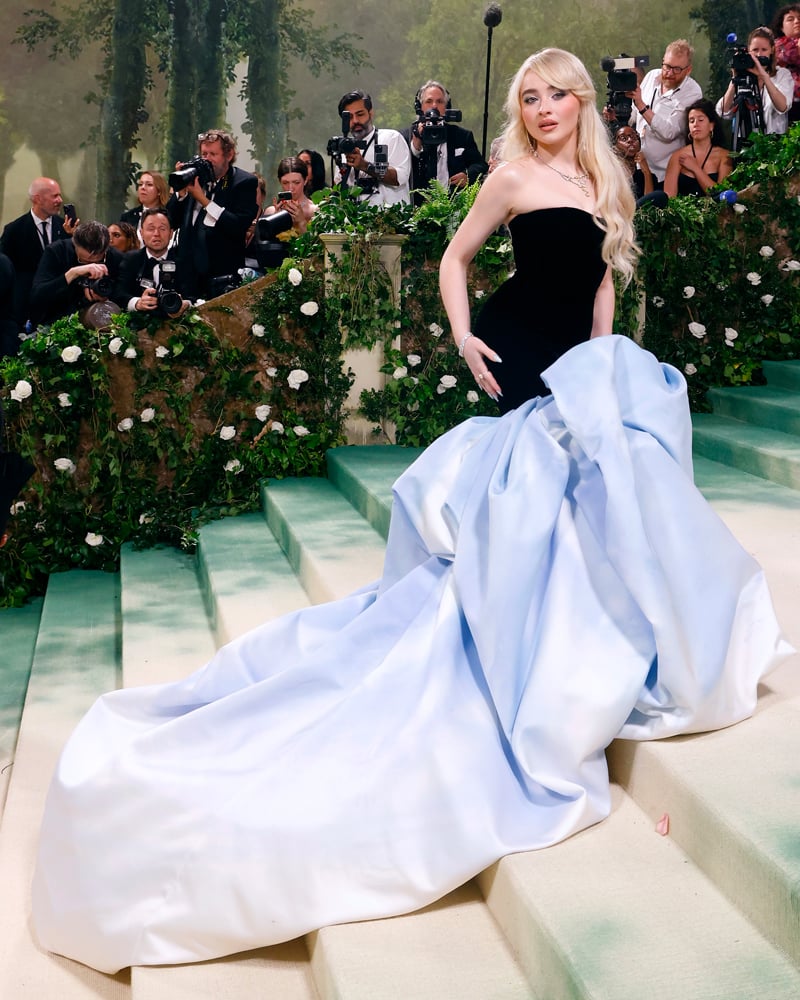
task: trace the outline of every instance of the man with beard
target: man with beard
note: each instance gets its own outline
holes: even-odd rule
[[[337,109],[340,116],[349,115],[347,135],[359,144],[352,152],[342,153],[335,182],[362,188],[361,200],[379,206],[410,202],[409,183],[411,168],[409,148],[401,133],[393,129],[375,129],[373,107],[370,95],[360,89],[343,95]],[[380,146],[386,146],[386,167],[376,166],[376,148]]]
[[[247,231],[258,210],[256,195],[258,184],[256,176],[233,166],[236,155],[235,139],[226,131],[215,129],[201,134],[198,138],[198,155],[210,164],[214,178],[204,185],[198,176],[171,198],[167,207],[173,227],[179,229],[178,261],[191,284],[181,289],[190,299],[199,296],[209,298],[219,294],[224,286],[238,283],[238,271],[244,266]]]

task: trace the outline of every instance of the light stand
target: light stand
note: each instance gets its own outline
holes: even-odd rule
[[[482,159],[486,161],[489,92],[490,78],[491,54],[493,28],[499,25],[502,19],[502,11],[498,3],[490,3],[485,10],[483,20],[488,29],[485,87],[482,146]]]

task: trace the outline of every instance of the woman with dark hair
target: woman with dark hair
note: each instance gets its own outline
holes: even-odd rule
[[[128,222],[110,223],[108,227],[109,235],[109,245],[113,247],[121,253],[125,253],[137,250],[141,248],[140,240],[135,226]]]
[[[120,222],[128,222],[139,230],[142,213],[145,208],[165,207],[169,199],[169,189],[166,179],[159,173],[151,171],[144,171],[139,176],[137,183],[137,193],[138,205],[131,209],[124,211],[120,217]]]
[[[793,78],[793,100],[788,112],[788,125],[800,120],[800,4],[794,2],[779,9],[774,19],[772,28],[775,38],[776,61],[778,66],[788,68]]]
[[[704,195],[717,183],[731,173],[732,165],[729,152],[724,146],[720,120],[712,102],[701,98],[687,107],[688,144],[671,155],[665,175],[664,190],[669,197],[680,195]]]
[[[289,235],[300,235],[306,231],[308,223],[316,212],[316,205],[308,198],[306,190],[309,174],[309,169],[305,161],[297,157],[289,156],[282,159],[278,165],[277,175],[282,191],[290,194],[291,198],[286,200],[275,198],[272,205],[264,210],[263,215],[268,216],[285,209],[292,217],[293,225]]]
[[[788,112],[792,104],[795,84],[790,70],[776,64],[776,42],[773,32],[765,26],[759,26],[750,32],[747,43],[747,50],[753,65],[746,71],[752,79],[752,85],[758,88],[763,112],[763,132],[771,134],[784,134],[788,128]],[[722,98],[717,102],[716,112],[728,120],[734,116],[735,87],[732,81]]]
[[[297,154],[298,158],[304,161],[307,165],[309,169],[309,174],[307,179],[305,188],[307,197],[311,197],[316,191],[323,190],[328,187],[326,179],[325,161],[320,153],[315,150],[309,149],[303,149]]]

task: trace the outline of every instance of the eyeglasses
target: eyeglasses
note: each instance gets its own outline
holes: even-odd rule
[[[666,63],[662,63],[662,70],[672,73],[678,73],[688,69],[688,65],[686,66],[674,66]]]
[[[223,133],[215,130],[211,130],[203,133],[199,133],[197,137],[198,142],[203,143],[207,142],[211,143],[223,140]]]

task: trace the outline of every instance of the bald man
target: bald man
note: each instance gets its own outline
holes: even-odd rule
[[[0,238],[0,249],[11,261],[15,268],[16,280],[14,303],[15,317],[21,328],[29,318],[29,301],[33,278],[46,246],[53,242],[71,237],[78,219],[74,225],[67,220],[63,221],[59,215],[63,202],[59,183],[51,178],[41,177],[32,182],[27,192],[32,206],[29,211],[6,225]]]

